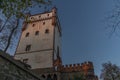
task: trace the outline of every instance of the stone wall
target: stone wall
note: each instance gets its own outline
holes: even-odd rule
[[[44,79],[39,77],[30,70],[28,69],[30,68],[26,67],[28,66],[18,61],[15,61],[11,56],[7,54],[2,52],[1,50],[0,52],[0,80],[44,80]]]
[[[58,67],[58,70],[62,72],[83,72],[85,76],[86,75],[94,75],[94,70],[93,63],[89,61],[87,62],[86,62],[79,64],[75,64],[63,65]]]
[[[94,75],[85,75],[81,72],[63,72],[61,75],[61,80],[98,80],[98,77]]]

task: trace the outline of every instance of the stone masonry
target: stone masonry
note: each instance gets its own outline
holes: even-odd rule
[[[29,68],[29,66],[20,62],[15,60],[9,55],[1,51],[0,52],[0,80],[44,80],[44,79],[39,77],[35,74],[32,72],[31,71]]]

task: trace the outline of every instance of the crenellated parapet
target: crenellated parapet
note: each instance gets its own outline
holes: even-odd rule
[[[23,21],[23,26],[22,31],[24,31],[27,27],[28,22],[29,23],[40,22],[44,23],[48,20],[51,20],[51,25],[55,26],[58,25],[59,27],[60,32],[61,30],[59,22],[58,24],[59,21],[57,17],[57,8],[54,7],[51,11],[46,12],[32,15],[30,13],[26,14],[26,18],[24,22]]]
[[[79,64],[75,64],[63,65],[59,67],[58,68],[59,71],[64,72],[82,72],[86,75],[89,74],[94,75],[94,70],[93,63],[89,61],[87,62],[86,62]]]
[[[26,14],[27,18],[25,22],[33,22],[46,20],[51,19],[54,17],[56,17],[57,10],[58,9],[54,8],[50,11],[49,11],[42,13],[31,15],[32,14],[28,14],[30,15]],[[55,19],[55,21],[56,21],[56,20]]]

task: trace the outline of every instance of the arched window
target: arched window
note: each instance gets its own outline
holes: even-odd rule
[[[27,32],[25,36],[26,37],[28,37],[29,36],[29,32]]]
[[[45,32],[47,35],[49,33],[49,29],[46,29]]]
[[[39,31],[37,31],[36,30],[35,35],[39,35]]]

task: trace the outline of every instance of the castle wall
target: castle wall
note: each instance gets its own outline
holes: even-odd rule
[[[27,66],[26,68],[25,65],[17,61],[16,61],[11,57],[7,54],[0,51],[0,80],[44,80],[44,79],[39,77],[28,69],[27,70]]]
[[[85,77],[82,75],[82,72],[73,72],[69,73],[71,72],[68,73],[64,72],[63,74],[62,72],[61,79],[62,80],[81,80]]]
[[[44,68],[53,67],[53,58],[54,42],[54,30],[55,26],[52,23],[53,19],[52,21],[52,16],[53,16],[52,12],[48,12],[48,13],[33,15],[31,15],[28,19],[29,22],[25,22],[23,25],[23,29],[21,37],[19,42],[18,47],[15,54],[14,58],[17,60],[19,60],[24,61],[22,60],[27,59],[27,62],[30,66],[31,64],[32,69],[37,68]],[[31,49],[28,51],[25,50],[27,45],[31,45]],[[39,34],[37,35],[35,35],[36,30],[37,31],[39,31]],[[27,38],[26,35],[28,32],[29,34],[29,35]],[[46,30],[50,30],[47,32],[46,34]]]
[[[37,74],[45,79],[50,80],[81,80],[79,79],[86,80],[97,80],[97,78],[94,73],[94,69],[93,64],[92,62],[86,62],[79,64],[62,65],[61,54],[61,28],[58,17],[57,18],[56,12],[56,8],[54,8],[49,12],[42,13],[40,14],[32,15],[28,16],[28,19],[23,25],[22,33],[17,50],[15,54],[14,59],[19,60],[21,60],[23,63],[25,60],[25,63],[31,65],[31,70]],[[24,50],[26,49],[26,45],[30,45],[30,49],[28,50]],[[39,35],[35,35],[36,30],[37,31],[39,31]],[[29,36],[26,37],[26,34],[29,33]],[[50,30],[46,33],[46,29]]]
[[[58,71],[62,72],[61,73],[61,80],[84,80],[82,79],[87,80],[98,80],[98,77],[94,74],[94,70],[93,63],[89,61],[87,62],[86,62],[79,64],[75,64],[63,65],[58,67]]]
[[[53,65],[52,62],[53,64],[52,59],[53,50],[49,50],[47,51],[43,51],[33,52],[26,54],[20,54],[15,56],[16,61],[17,60],[19,60],[23,61],[23,59],[28,59],[28,60],[27,64],[32,65],[31,68],[32,69],[43,68],[47,68],[52,66]],[[28,54],[29,54],[29,55],[28,56]]]
[[[78,71],[79,72],[63,72],[61,75],[61,79],[59,80],[98,80],[98,77],[94,75],[90,76],[92,75],[83,75],[83,73]]]
[[[94,72],[93,63],[89,61],[87,62],[86,62],[79,64],[75,64],[63,65],[59,67],[58,68],[59,71],[64,72],[83,72],[84,75],[94,75]]]
[[[27,23],[26,27],[25,25],[26,29],[26,30],[23,31],[21,37],[17,50],[16,54],[17,53],[23,53],[27,51],[25,51],[26,45],[32,44],[31,45],[31,50],[30,51],[44,50],[47,49],[53,49],[53,32],[54,28],[55,27],[51,26],[52,22],[51,18],[50,20],[46,20],[35,22]],[[45,30],[48,29],[49,29],[49,33],[47,34],[45,34]],[[37,31],[39,31],[39,35],[35,35],[36,30]],[[29,35],[27,38],[26,35],[28,32],[29,34]],[[45,25],[42,24],[45,22]],[[34,28],[33,26],[34,23]]]

